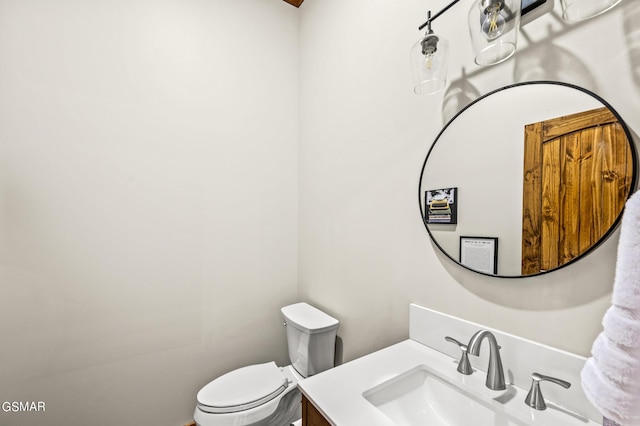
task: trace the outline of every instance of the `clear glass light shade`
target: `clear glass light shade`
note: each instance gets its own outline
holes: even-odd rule
[[[411,50],[411,66],[413,75],[414,91],[417,94],[433,94],[443,89],[446,83],[446,77],[449,49],[449,42],[445,39],[438,35],[431,33],[427,34],[415,43]]]
[[[597,16],[607,11],[615,6],[623,0],[561,0],[561,4],[563,13],[563,19],[574,22],[581,21]]]
[[[468,15],[471,38],[475,55],[475,63],[482,66],[497,64],[509,58],[515,53],[517,45],[517,38],[520,20],[521,0],[475,0]]]

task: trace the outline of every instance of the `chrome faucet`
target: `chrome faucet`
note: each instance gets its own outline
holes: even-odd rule
[[[502,390],[506,389],[503,367],[496,338],[489,330],[480,330],[473,335],[467,346],[467,354],[478,356],[480,351],[481,342],[486,338],[488,339],[490,351],[488,368],[486,381],[486,385],[489,389],[496,390]]]

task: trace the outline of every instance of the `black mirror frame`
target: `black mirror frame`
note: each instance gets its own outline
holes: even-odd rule
[[[611,226],[598,241],[582,254],[558,267],[550,270],[528,275],[503,275],[491,274],[475,270],[464,265],[447,253],[437,241],[428,226],[422,202],[422,181],[425,169],[430,156],[437,142],[448,127],[454,122],[456,118],[478,102],[487,97],[502,91],[519,86],[541,84],[565,86],[582,92],[593,97],[609,109],[618,120],[624,131],[629,143],[632,156],[632,178],[627,199],[636,191],[638,176],[638,155],[634,139],[627,125],[615,109],[606,101],[596,94],[585,88],[568,83],[554,81],[538,80],[511,84],[491,91],[479,97],[467,105],[450,119],[440,131],[431,146],[423,163],[418,184],[418,202],[420,210],[420,215],[431,240],[440,251],[444,255],[456,264],[470,271],[483,275],[499,278],[528,278],[547,274],[556,271],[573,264],[584,258],[594,251],[606,241],[619,226],[624,212],[624,207]]]

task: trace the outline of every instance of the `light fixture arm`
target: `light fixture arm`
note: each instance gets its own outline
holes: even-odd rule
[[[428,20],[418,27],[418,30],[421,30],[428,26],[430,30],[431,21],[432,22],[433,21],[445,12],[454,5],[460,1],[461,0],[454,0],[434,15],[432,17],[430,10],[428,13]]]

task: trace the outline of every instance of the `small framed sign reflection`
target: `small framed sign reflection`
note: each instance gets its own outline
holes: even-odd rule
[[[476,237],[460,236],[460,251],[459,255],[460,263],[465,266],[476,271],[488,274],[497,274],[498,258],[498,238],[490,237]]]

